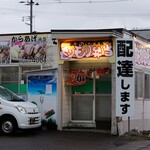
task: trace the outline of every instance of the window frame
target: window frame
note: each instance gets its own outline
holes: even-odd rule
[[[146,100],[150,100],[150,74],[148,73],[144,73],[144,99]],[[149,92],[148,93],[148,97],[146,97],[146,89],[148,88]],[[146,74],[149,78],[148,79],[148,82],[146,81]],[[148,86],[147,88],[146,85],[147,83],[149,83]]]
[[[143,100],[144,96],[144,92],[143,88],[144,84],[144,73],[141,71],[135,71],[135,99],[138,100]],[[137,74],[141,74],[142,76],[142,82],[140,87],[141,89],[141,96],[138,96],[138,87],[137,82],[138,84]]]

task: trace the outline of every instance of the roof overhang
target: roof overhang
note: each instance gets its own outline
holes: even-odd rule
[[[122,38],[123,36],[123,30],[119,29],[118,30],[116,29],[106,29],[102,30],[51,30],[51,33],[52,39],[63,39],[78,38],[98,38],[107,37]]]
[[[56,68],[48,68],[44,69],[38,70],[40,69],[36,70],[34,70],[24,71],[25,74],[34,73],[44,72],[49,71],[53,71],[58,69]]]

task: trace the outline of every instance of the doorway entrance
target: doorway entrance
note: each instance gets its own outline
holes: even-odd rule
[[[96,75],[95,82],[95,88],[96,86],[95,91],[95,116],[96,128],[100,129],[104,129],[109,130],[111,129],[111,75],[109,72],[108,74],[98,75]]]
[[[86,84],[78,86],[72,86],[72,121],[90,123],[95,123],[97,129],[108,129],[108,130],[112,127],[110,126],[111,124],[111,75],[110,71],[106,73],[103,74],[96,71],[94,71],[92,75],[92,78],[86,82]]]

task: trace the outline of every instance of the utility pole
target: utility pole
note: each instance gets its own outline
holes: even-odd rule
[[[30,5],[30,18],[29,16],[30,23],[29,24],[25,23],[28,25],[30,25],[30,33],[34,32],[33,31],[33,8],[34,2],[35,1],[31,0],[26,2],[25,1],[21,1],[18,3],[27,3],[24,5]],[[39,5],[39,3],[35,3],[35,5]]]
[[[30,0],[30,33],[32,33],[33,23],[32,18],[33,20],[33,2],[34,4],[33,0]]]

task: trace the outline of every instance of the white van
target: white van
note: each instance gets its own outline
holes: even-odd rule
[[[37,106],[34,104],[30,102],[25,101],[21,99],[15,94],[9,90],[5,88],[0,86],[0,128],[3,133],[8,134],[14,133],[17,129],[26,129],[37,128],[41,126],[41,115]]]

